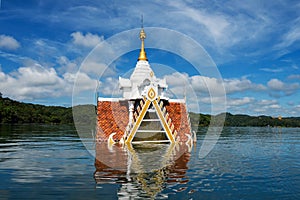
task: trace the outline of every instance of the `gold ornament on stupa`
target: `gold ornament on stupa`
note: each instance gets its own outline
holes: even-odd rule
[[[146,34],[143,28],[143,17],[142,20],[142,26],[139,37],[140,37],[141,43],[141,47],[139,56],[138,61],[142,60],[147,61],[148,61],[144,47],[144,41],[146,37]]]

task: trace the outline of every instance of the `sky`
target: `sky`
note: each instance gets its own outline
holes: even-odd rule
[[[300,116],[300,1],[282,0],[269,1],[265,0],[237,1],[168,0],[160,1],[117,1],[95,0],[91,1],[25,0],[0,0],[0,91],[2,95],[19,101],[47,105],[71,106],[74,93],[74,83],[80,79],[80,85],[75,88],[83,92],[87,90],[94,91],[97,84],[99,95],[107,97],[121,93],[116,92],[118,77],[130,75],[136,63],[140,43],[138,36],[141,25],[141,15],[143,15],[145,29],[147,36],[145,42],[148,59],[156,75],[166,79],[173,96],[181,96],[184,92],[192,93],[189,109],[205,113],[212,112],[210,107],[213,102],[226,103],[225,111],[235,114],[282,116]],[[198,72],[189,60],[174,53],[149,47],[157,47],[163,39],[175,44],[179,40],[163,34],[159,35],[152,31],[151,27],[173,30],[189,38],[201,46],[207,54],[207,58],[212,60],[220,76],[215,76]],[[123,36],[116,45],[125,46],[130,38],[132,49],[116,58],[110,65],[105,66],[101,63],[86,59],[98,46],[119,35]],[[224,87],[226,94],[225,99],[210,95],[213,93],[218,94],[219,87]],[[97,70],[106,68],[106,73],[100,77],[93,76]],[[182,47],[188,55],[200,53],[187,48],[183,43]],[[122,33],[128,31],[137,34],[126,38]],[[90,67],[82,70],[82,62],[87,62]],[[85,103],[90,103],[96,99],[92,98]],[[186,84],[192,90],[186,89]]]

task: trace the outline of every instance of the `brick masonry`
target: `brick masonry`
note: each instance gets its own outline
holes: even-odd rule
[[[97,110],[98,119],[97,120],[98,125],[97,128],[97,141],[106,141],[110,134],[114,133],[115,132],[116,133],[113,138],[115,140],[120,140],[123,136],[129,119],[128,102],[126,101],[98,101]]]
[[[173,124],[174,124],[174,127],[177,132],[177,136],[179,136],[181,142],[183,142],[187,141],[188,137],[184,134],[191,134],[191,128],[189,122],[187,110],[186,105],[183,103],[179,103],[171,102],[167,104],[166,107],[167,112],[168,112]]]
[[[129,118],[128,101],[98,101],[97,110],[98,119],[97,120],[97,141],[106,141],[111,133],[116,133],[113,138],[113,139],[117,141],[123,137]],[[170,102],[165,105],[173,124],[175,129],[177,132],[181,142],[185,142],[189,138],[184,134],[191,134],[191,129],[189,123],[188,115],[186,106],[184,103]]]

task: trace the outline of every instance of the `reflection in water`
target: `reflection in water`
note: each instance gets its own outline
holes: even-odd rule
[[[117,183],[121,186],[118,192],[118,197],[121,198],[137,197],[144,198],[148,197],[153,198],[159,193],[168,185],[188,182],[188,179],[185,175],[188,168],[187,165],[190,159],[190,152],[191,146],[184,144],[154,144],[148,143],[122,146],[120,145],[115,145],[111,147],[106,143],[96,143],[96,155],[95,164],[96,170],[94,176],[97,185],[112,183]]]
[[[150,198],[161,199],[165,198],[176,199],[273,199],[300,199],[300,128],[242,127],[225,127],[221,136],[213,150],[202,160],[199,155],[207,129],[200,127],[197,137],[197,145],[190,154],[187,147],[180,147],[180,152],[178,146],[171,149],[169,144],[155,145],[144,148],[133,146],[133,154],[129,148],[114,145],[109,149],[106,143],[97,145],[97,161],[93,156],[89,155],[82,141],[96,153],[92,139],[80,139],[72,127],[48,125],[0,125],[0,199],[117,199],[117,194],[120,199],[136,199],[136,195],[143,199]],[[169,150],[173,151],[171,156],[167,156]],[[91,174],[95,171],[95,179]]]

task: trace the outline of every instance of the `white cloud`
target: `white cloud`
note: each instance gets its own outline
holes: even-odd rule
[[[166,1],[166,9],[169,9],[168,16],[164,16],[164,18],[168,18],[166,25],[170,28],[175,27],[176,30],[186,33],[191,36],[198,39],[205,47],[213,48],[214,53],[223,53],[222,60],[226,55],[226,59],[232,59],[233,56],[240,53],[235,51],[240,47],[249,49],[247,55],[255,52],[250,52],[252,47],[268,40],[267,36],[272,35],[273,37],[277,37],[272,26],[278,22],[277,17],[278,13],[273,11],[273,7],[267,5],[261,6],[260,3],[254,2],[242,2],[234,1],[209,3],[207,2],[197,2],[197,3],[181,1]],[[231,53],[228,53],[230,48],[235,47]],[[268,50],[267,49],[263,49],[264,53]],[[279,5],[283,7],[286,9],[285,5]],[[278,6],[279,2],[275,5]]]
[[[300,87],[299,83],[285,83],[277,79],[271,79],[266,85],[254,83],[246,77],[220,80],[215,78],[197,75],[198,76],[190,76],[184,73],[175,72],[175,73],[165,76],[170,89],[176,96],[180,96],[182,97],[185,91],[189,94],[193,92],[196,94],[196,98],[187,100],[192,104],[198,103],[200,107],[201,111],[210,112],[209,106],[221,106],[224,110],[224,106],[230,111],[238,113],[251,113],[255,115],[260,114],[266,114],[271,115],[275,113],[283,115],[281,110],[283,108],[276,99],[261,99],[261,96],[269,95],[272,97],[280,97],[294,94]],[[225,87],[226,93],[222,95],[223,87]],[[243,96],[243,94],[251,94],[255,96]],[[287,109],[284,113],[291,113]],[[239,98],[231,96],[236,96],[237,93]],[[211,91],[208,90],[209,87]]]
[[[54,68],[47,69],[42,67],[38,65],[31,67],[22,67],[18,69],[18,72],[16,76],[20,82],[26,83],[26,85],[35,87],[36,86],[44,86],[51,85],[60,84],[61,80],[58,76]]]
[[[74,83],[74,89],[73,91],[77,94],[80,92],[85,91],[91,91],[95,89],[98,83],[97,84],[97,80],[93,79],[86,74],[81,72],[75,73],[68,73],[68,72],[63,75],[64,80],[69,84],[66,85],[71,85],[73,90],[73,85]]]
[[[185,73],[174,72],[174,73],[164,76],[164,77],[169,85],[176,86],[184,86],[188,83],[189,75]]]
[[[228,106],[229,112],[233,112],[239,114],[244,114],[242,113],[253,115],[271,115],[269,116],[278,115],[282,115],[282,106],[276,100],[262,99],[255,98],[249,97],[245,97],[243,98],[228,98],[227,102]],[[286,108],[285,113],[287,113],[288,112]]]
[[[96,34],[87,33],[84,35],[83,33],[79,32],[75,32],[71,34],[72,38],[73,38],[73,42],[74,44],[86,47],[90,47],[92,48],[94,47],[102,41],[104,40],[104,38],[103,36],[99,36]]]
[[[227,105],[231,107],[232,106],[242,106],[247,104],[252,103],[256,100],[255,99],[251,97],[245,97],[241,98],[237,98],[227,99]]]
[[[285,84],[281,81],[277,79],[271,79],[267,84],[270,89],[274,90],[278,90],[278,91],[286,89],[285,88]]]
[[[224,82],[227,94],[239,92],[250,90],[261,91],[266,89],[266,87],[261,84],[256,84],[254,83],[250,80],[244,77],[240,78],[242,79],[224,79]]]
[[[120,97],[122,93],[119,87],[118,79],[112,78],[113,77],[108,77],[102,82],[98,90],[100,93],[101,94],[105,96],[114,97],[118,96]]]
[[[269,100],[263,99],[258,102],[257,103],[258,105],[263,106],[269,105],[272,104],[277,104],[277,101],[275,100]]]
[[[295,116],[299,117],[300,115],[299,116],[300,110],[300,105],[297,105],[293,107],[292,108],[289,113],[290,116]]]
[[[270,115],[274,114],[273,111],[274,111],[278,112],[281,107],[276,100],[267,100],[263,99],[261,100],[257,100],[257,102],[251,107],[254,107],[254,111],[262,114],[266,114],[268,113]]]
[[[200,98],[199,96],[199,101],[206,104],[215,104],[224,103],[222,102],[226,101],[226,98],[218,96],[213,97],[211,96],[204,96],[206,97],[201,96]]]
[[[190,77],[191,84],[196,91],[204,92],[208,92],[208,87],[210,88],[210,92],[214,94],[224,94],[223,86],[225,88],[226,94],[230,94],[250,90],[256,90],[258,91],[267,89],[263,85],[259,84],[252,83],[249,79],[242,77],[244,78],[238,79],[224,79],[222,80],[214,78],[201,76],[194,76]]]
[[[284,71],[283,70],[283,68],[274,68],[276,69],[272,68],[260,68],[261,71],[269,72],[276,73]]]
[[[256,107],[262,109],[268,112],[269,114],[272,110],[276,110],[281,108],[281,106],[277,103],[272,103],[272,104],[261,106],[263,107]]]
[[[11,50],[15,50],[19,48],[20,47],[20,43],[14,38],[11,36],[4,35],[0,35],[0,48]]]
[[[268,88],[261,84],[256,84],[244,77],[237,79],[238,78],[230,79],[218,79],[213,77],[199,76],[201,75],[190,76],[184,73],[175,72],[175,73],[165,76],[168,85],[170,90],[179,96],[183,94],[186,89],[187,93],[193,92],[200,96],[205,94],[205,96],[210,95],[209,99],[202,98],[202,101],[206,102],[218,102],[218,97],[222,97],[231,94],[241,93],[249,91],[264,91]],[[221,98],[223,102],[225,98]],[[251,100],[247,98],[243,100]]]
[[[292,84],[285,83],[277,79],[271,79],[271,80],[267,82],[267,85],[270,90],[270,95],[276,97],[280,97],[285,95],[286,96],[294,94],[300,87],[300,84],[298,83],[290,83]]]
[[[92,30],[99,29],[99,24],[102,24],[100,31],[116,33],[130,28],[139,26],[139,19],[140,13],[144,13],[145,22],[145,26],[156,26],[172,28],[191,36],[199,41],[204,42],[212,48],[221,47],[216,50],[223,50],[226,54],[232,56],[228,52],[226,47],[235,47],[240,44],[244,45],[246,42],[250,46],[267,41],[274,35],[274,40],[278,40],[279,34],[288,30],[287,27],[300,27],[295,24],[284,24],[291,18],[296,18],[288,13],[296,13],[297,6],[290,6],[289,2],[278,1],[267,5],[257,1],[242,2],[234,1],[218,2],[214,1],[214,3],[201,1],[195,3],[187,1],[177,1],[167,0],[162,3],[155,1],[151,1],[143,2],[143,4],[133,3],[129,1],[120,1],[115,4],[108,5],[100,2],[96,2],[92,5],[83,3],[80,5],[69,3],[67,7],[64,3],[59,3],[51,13],[44,14],[45,12],[38,13],[34,12],[27,12],[24,17],[41,22],[48,21],[54,23],[58,26],[75,27],[79,27],[83,30]],[[86,46],[86,42],[79,42],[83,38],[88,35],[80,32],[76,32],[79,44]],[[285,37],[293,41],[297,32],[296,29]],[[268,45],[268,50],[272,49]],[[124,19],[120,16],[126,16]]]
[[[78,66],[79,64],[77,62],[71,61],[65,56],[61,56],[57,59],[57,63],[61,66],[60,67],[58,70],[59,72],[64,73],[66,72],[73,73],[77,72],[79,67]]]
[[[298,70],[300,68],[296,65],[294,64],[293,63],[292,68]]]
[[[272,104],[274,105],[270,105],[269,108],[276,109],[282,108],[281,107],[281,106],[277,104]]]
[[[195,9],[186,5],[182,3],[176,2],[172,2],[172,6],[176,7],[181,11],[176,11],[178,12],[189,17],[198,23],[204,25],[204,27],[208,30],[208,34],[212,35],[214,39],[219,39],[223,37],[224,35],[225,30],[229,25],[229,23],[223,16],[210,13],[210,14],[198,9]]]
[[[288,79],[295,79],[300,80],[300,74],[293,74],[289,76],[288,75]]]
[[[59,97],[64,97],[71,96],[73,90],[73,86],[76,76],[80,87],[76,88],[81,91],[84,90],[88,90],[94,87],[97,81],[92,79],[83,73],[76,75],[78,74],[65,73],[62,77],[58,75],[54,68],[47,68],[43,67],[36,63],[35,65],[17,68],[19,69],[9,74],[5,74],[4,72],[0,71],[0,90],[4,95],[12,98],[18,100],[28,100],[45,99],[49,99]]]
[[[290,29],[282,36],[282,40],[281,43],[278,44],[274,47],[277,48],[286,48],[294,44],[295,43],[300,41],[300,26],[299,28],[300,22],[300,18],[299,18],[297,19],[296,19],[293,25],[289,27]]]
[[[0,90],[7,96],[13,97],[14,99],[21,100],[28,99],[43,98],[51,96],[58,96],[61,92],[61,88],[64,88],[63,81],[56,73],[55,69],[51,68],[49,69],[43,68],[37,65],[29,67],[21,67],[15,72],[11,74],[6,74],[1,71],[1,83]]]
[[[248,105],[256,102],[255,98],[251,97],[233,98],[231,98],[227,96],[228,97],[200,97],[198,103],[202,104],[202,107],[200,104],[200,108],[203,107],[203,103],[206,104],[212,105],[212,104],[220,106],[225,106],[223,109],[223,110],[228,109],[234,110],[239,109],[241,109],[242,106]],[[225,101],[226,103],[223,102]]]
[[[87,59],[89,60],[85,60],[85,61],[80,67],[80,71],[84,72],[91,75],[108,76],[112,76],[116,75],[116,72],[115,65],[111,64],[112,65],[108,66],[106,64],[93,61],[92,59]]]

